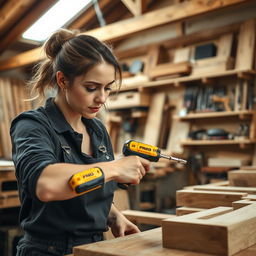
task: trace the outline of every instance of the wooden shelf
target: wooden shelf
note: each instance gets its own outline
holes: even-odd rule
[[[254,110],[246,110],[242,111],[232,111],[214,112],[196,113],[191,113],[184,116],[178,116],[174,117],[176,118],[183,121],[187,120],[196,119],[212,118],[227,117],[237,117],[241,119],[243,119],[246,117],[251,117],[256,114],[256,111]]]
[[[202,83],[206,83],[210,80],[222,77],[226,77],[233,76],[242,79],[252,79],[256,74],[256,70],[228,70],[224,72],[215,73],[217,72],[207,74],[195,75],[181,77],[168,79],[154,81],[144,82],[139,82],[136,84],[130,84],[126,87],[124,82],[120,91],[125,91],[134,89],[151,88],[162,86],[170,85],[177,86],[188,83],[197,81],[201,81]]]
[[[182,145],[185,146],[196,146],[213,145],[237,145],[252,144],[256,143],[256,140],[251,140],[247,139],[249,140],[186,140],[181,142]]]

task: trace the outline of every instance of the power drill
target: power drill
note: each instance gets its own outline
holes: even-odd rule
[[[79,195],[95,190],[101,187],[104,183],[104,174],[102,170],[98,167],[94,167],[77,173],[71,176],[69,183],[71,189],[75,191]],[[161,158],[163,158],[178,162],[185,164],[188,162],[183,159],[178,158],[161,154],[161,150],[158,147],[146,144],[134,140],[130,140],[124,143],[123,150],[123,155],[125,156],[136,155],[152,162],[157,162]],[[119,183],[118,182],[118,186],[123,189],[127,189],[129,184]]]
[[[186,164],[187,162],[186,160],[178,158],[171,156],[161,154],[161,150],[158,147],[150,145],[135,141],[136,140],[130,140],[126,142],[125,143],[123,147],[123,155],[127,156],[132,155],[136,155],[148,160],[152,162],[158,162],[160,158],[164,158],[170,160],[181,163]]]

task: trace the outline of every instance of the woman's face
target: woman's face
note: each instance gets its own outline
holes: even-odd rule
[[[98,112],[105,102],[110,93],[112,87],[115,81],[115,71],[113,66],[107,63],[103,62],[93,67],[86,75],[82,75],[75,78],[73,82],[65,91],[66,101],[71,111],[81,115],[86,118],[91,119],[95,117]]]

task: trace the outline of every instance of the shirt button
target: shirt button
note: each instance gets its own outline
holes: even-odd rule
[[[106,154],[106,159],[110,159],[111,158],[107,155]]]

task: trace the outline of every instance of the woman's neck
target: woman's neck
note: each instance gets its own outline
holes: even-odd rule
[[[66,120],[71,126],[74,130],[81,133],[84,129],[84,125],[81,120],[82,115],[75,112],[71,110],[66,101],[63,97],[57,95],[54,101],[63,114]]]

